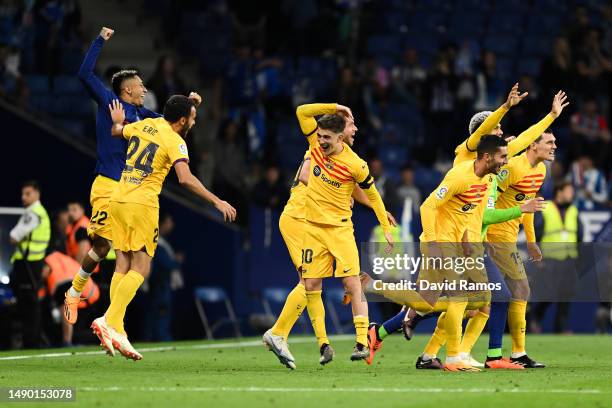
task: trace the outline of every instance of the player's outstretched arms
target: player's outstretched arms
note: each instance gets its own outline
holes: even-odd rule
[[[510,157],[514,156],[525,149],[541,135],[552,123],[556,119],[560,116],[564,108],[570,104],[567,101],[567,96],[564,91],[560,91],[554,96],[550,113],[548,114],[541,120],[523,132],[515,139],[508,143],[508,156]]]
[[[468,138],[466,147],[471,151],[475,151],[478,144],[482,136],[492,133],[495,128],[501,121],[509,109],[521,102],[524,98],[528,96],[528,92],[520,93],[519,88],[519,84],[517,81],[512,88],[509,93],[506,101],[496,110],[490,114],[472,134]]]
[[[179,161],[173,165],[174,167],[180,184],[199,197],[213,204],[217,210],[222,213],[225,221],[234,222],[236,217],[236,210],[228,203],[219,198],[207,189],[204,186],[191,172],[188,164],[183,161]]]
[[[103,82],[95,75],[94,71],[97,59],[101,51],[104,42],[109,40],[114,33],[114,30],[103,26],[99,35],[92,43],[86,54],[77,74],[78,77],[84,85],[92,97],[100,103],[101,102],[106,103],[107,99],[106,99],[110,92],[105,86]]]
[[[125,117],[125,112],[123,106],[119,100],[115,99],[108,105],[110,111],[111,119],[113,123],[111,130],[111,135],[114,137],[123,137],[123,132]]]

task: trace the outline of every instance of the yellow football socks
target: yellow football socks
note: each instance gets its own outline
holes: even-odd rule
[[[476,315],[469,319],[461,342],[460,349],[461,353],[470,353],[474,345],[480,336],[488,320],[489,315],[479,310]]]
[[[525,353],[526,312],[527,302],[525,301],[512,299],[509,303],[508,316],[508,325],[512,341],[512,353]]]
[[[431,337],[424,350],[424,353],[430,356],[436,356],[441,348],[446,342],[446,335],[444,330],[446,313],[441,313],[438,319],[436,327],[432,336]]]
[[[322,299],[322,290],[317,291],[305,291],[307,299],[307,310],[320,348],[324,344],[331,344],[326,334],[325,319],[325,311]]]
[[[369,320],[367,316],[353,316],[353,322],[355,327],[356,335],[356,342],[363,345],[367,347],[368,345],[367,335]]]
[[[447,338],[447,357],[455,357],[459,355],[460,349],[462,330],[462,322],[464,313],[468,303],[467,299],[463,298],[450,298],[446,314],[444,326]]]
[[[144,277],[134,270],[130,270],[121,280],[117,286],[109,307],[105,315],[107,324],[116,330],[120,333],[125,334],[123,323],[127,307],[134,297],[138,289],[144,281]]]
[[[126,275],[120,273],[114,272],[111,280],[109,294],[111,302],[112,301],[113,297],[116,292],[117,287],[119,283],[123,278]]]
[[[88,280],[90,274],[87,274],[87,277],[82,277],[80,273],[76,273],[74,277],[72,282],[72,286],[75,290],[76,292],[80,293],[82,292],[84,287]]]
[[[301,284],[297,284],[289,294],[281,312],[273,327],[271,328],[272,334],[282,336],[286,340],[295,323],[302,313],[307,303],[307,299],[305,287]]]

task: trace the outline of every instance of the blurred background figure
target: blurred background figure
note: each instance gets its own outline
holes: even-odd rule
[[[162,213],[159,219],[159,234],[157,251],[153,260],[151,274],[148,280],[148,292],[149,306],[146,313],[145,339],[153,341],[172,341],[171,331],[172,321],[172,291],[183,287],[183,280],[180,268],[184,260],[183,254],[175,252],[168,240],[168,236],[174,230],[174,220],[170,214]]]
[[[40,297],[48,296],[50,301],[51,313],[55,322],[61,324],[62,336],[62,346],[67,347],[73,345],[73,331],[74,327],[66,322],[61,316],[61,311],[57,308],[62,307],[64,300],[64,294],[70,287],[75,274],[79,271],[80,267],[79,263],[71,257],[58,251],[53,251],[44,258],[44,264],[42,270],[42,277],[44,285],[39,294]],[[82,293],[82,297],[87,299],[79,303],[79,308],[83,309],[97,302],[100,296],[100,292],[98,287],[91,278],[86,284]],[[81,320],[76,324],[88,323],[88,318],[81,316]]]
[[[576,204],[580,210],[591,210],[601,208],[607,204],[608,198],[608,189],[605,177],[602,171],[594,167],[593,159],[590,156],[584,155],[578,158],[572,165],[569,177],[573,185],[576,192]]]
[[[11,259],[13,264],[10,280],[13,291],[17,301],[18,317],[21,324],[22,342],[24,348],[36,348],[40,346],[41,334],[41,310],[38,297],[38,292],[42,283],[42,276],[43,260],[50,240],[51,230],[50,220],[46,210],[40,202],[41,191],[39,185],[36,181],[28,181],[23,184],[21,192],[21,198],[25,211],[14,228],[10,232],[11,243],[16,247]]]
[[[68,214],[68,219],[69,223],[66,227],[65,231],[66,241],[66,253],[75,260],[80,263],[91,248],[92,247],[87,232],[87,226],[89,222],[89,218],[85,214],[85,210],[83,204],[77,201],[72,201],[67,204]]]
[[[284,207],[288,198],[287,186],[280,177],[280,172],[277,166],[273,165],[269,165],[265,171],[264,179],[254,186],[252,194],[253,201],[260,206],[268,208],[280,209]]]
[[[533,311],[533,319],[531,323],[531,330],[536,333],[542,332],[542,321],[549,306],[556,303],[556,313],[553,329],[555,333],[570,333],[567,323],[571,298],[574,293],[574,287],[577,280],[577,262],[579,254],[579,245],[582,235],[582,229],[580,225],[578,208],[573,204],[575,192],[571,183],[563,182],[556,185],[553,192],[555,199],[548,201],[545,210],[535,215],[534,225],[536,229],[536,239],[541,243],[543,255],[543,273],[538,279],[542,287],[546,292],[541,295],[556,302],[536,302]]]

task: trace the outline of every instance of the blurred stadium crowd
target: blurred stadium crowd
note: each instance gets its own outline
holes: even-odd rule
[[[242,210],[250,203],[281,208],[287,198],[289,182],[304,148],[294,116],[294,106],[311,101],[338,101],[353,108],[359,129],[356,150],[367,158],[388,207],[395,208],[409,195],[416,204],[433,189],[450,162],[455,145],[467,135],[467,123],[474,111],[495,109],[516,80],[530,97],[503,122],[504,133],[517,135],[544,114],[556,89],[565,89],[571,97],[572,113],[553,125],[559,148],[544,195],[549,199],[554,182],[567,178],[575,184],[579,207],[589,209],[610,206],[610,95],[612,64],[612,4],[606,1],[513,0],[482,3],[474,0],[305,1],[281,0],[252,3],[228,0],[191,1],[143,0],[142,9],[158,15],[162,36],[151,40],[172,47],[181,58],[161,57],[153,74],[144,80],[150,92],[147,104],[155,109],[170,93],[187,93],[187,81],[211,90],[206,119],[216,125],[216,136],[196,134],[195,155],[201,177]],[[46,112],[63,127],[86,138],[92,136],[93,108],[75,74],[91,38],[86,38],[78,0],[3,0],[0,4],[0,92],[3,97],[16,99],[23,108]],[[183,78],[179,67],[184,59],[197,60],[202,78]],[[106,78],[118,67],[109,67]]]
[[[559,149],[541,193],[551,200],[554,185],[568,180],[575,188],[575,203],[579,210],[612,209],[612,174],[608,120],[612,117],[612,2],[589,0],[503,0],[484,2],[476,0],[272,0],[262,2],[230,0],[117,0],[113,4],[139,3],[141,18],[154,19],[160,28],[150,38],[156,48],[170,51],[159,58],[153,72],[142,77],[149,91],[145,106],[159,110],[169,95],[197,89],[206,97],[199,120],[207,123],[206,131],[197,128],[190,143],[192,167],[204,183],[237,207],[241,226],[248,226],[249,205],[282,209],[288,197],[290,183],[306,147],[295,118],[295,106],[310,102],[339,102],[352,108],[359,129],[354,149],[367,161],[387,207],[397,212],[408,197],[416,210],[451,165],[454,147],[467,136],[469,119],[476,111],[496,109],[503,101],[512,84],[518,81],[530,97],[507,115],[502,124],[505,134],[517,135],[548,113],[553,93],[563,88],[571,99],[570,112],[553,123]],[[0,97],[71,134],[80,143],[93,146],[95,107],[76,74],[97,27],[90,27],[82,12],[87,3],[76,0],[0,0]],[[177,272],[183,257],[167,245],[168,259],[160,259],[160,280],[152,283],[154,294],[142,303],[142,309],[155,307],[166,317],[170,311],[169,290],[182,286]],[[168,321],[162,319],[161,327],[145,321],[138,337],[149,339],[168,339]],[[57,238],[51,247],[62,250],[68,214],[61,210],[53,218]],[[115,71],[135,65],[127,57],[122,67],[111,66],[98,73],[108,81]],[[102,294],[93,310],[104,310],[108,281],[96,281]],[[196,66],[197,70],[182,70],[185,65]],[[120,31],[112,42],[122,42]],[[110,279],[110,272],[96,276]]]

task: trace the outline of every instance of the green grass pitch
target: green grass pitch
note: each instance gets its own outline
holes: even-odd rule
[[[607,336],[528,336],[528,349],[531,356],[548,364],[546,369],[515,371],[485,371],[477,373],[447,373],[439,371],[416,370],[413,364],[428,338],[419,335],[409,343],[400,335],[394,335],[387,338],[373,365],[348,360],[354,342],[350,336],[331,337],[336,353],[335,361],[324,367],[319,366],[316,342],[310,337],[294,336],[290,338],[291,349],[296,359],[297,370],[291,371],[281,365],[273,354],[265,349],[258,338],[242,339],[240,345],[234,340],[140,344],[135,347],[142,349],[144,359],[138,362],[128,361],[118,356],[111,358],[101,354],[93,347],[66,349],[0,352],[0,387],[19,386],[76,386],[76,403],[46,403],[42,406],[131,407],[157,406],[172,407],[249,407],[280,406],[292,408],[314,406],[321,408],[332,406],[360,407],[364,406],[389,407],[461,406],[528,407],[612,407],[612,338]],[[486,334],[475,347],[474,355],[482,360],[486,347]],[[40,356],[40,354],[69,353],[61,356]],[[14,356],[39,355],[31,358],[14,359]],[[42,405],[19,403],[21,407]]]

